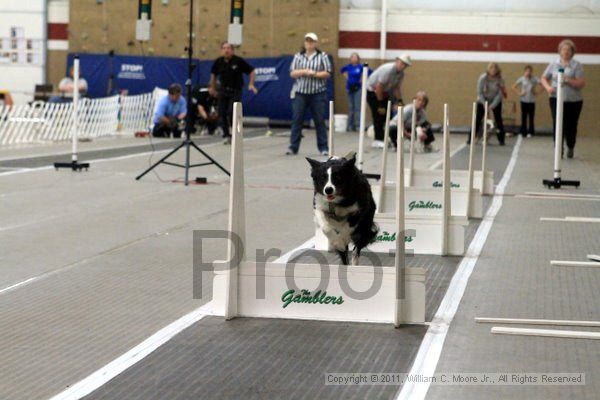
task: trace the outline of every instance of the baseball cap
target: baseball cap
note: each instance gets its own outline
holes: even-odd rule
[[[398,59],[402,61],[402,62],[408,66],[410,66],[412,65],[412,61],[410,56],[408,54],[404,53],[405,54],[401,54],[401,55],[395,59]]]
[[[318,41],[318,37],[315,33],[311,32],[305,34],[304,39],[310,39],[314,41]]]

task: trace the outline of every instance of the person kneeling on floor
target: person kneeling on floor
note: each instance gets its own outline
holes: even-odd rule
[[[427,94],[423,91],[418,91],[414,99],[416,111],[416,134],[415,138],[423,145],[423,152],[432,152],[432,147],[431,143],[435,140],[430,122],[427,119],[425,111],[429,101]],[[412,103],[403,107],[403,118],[404,130],[403,130],[405,138],[410,139],[412,126],[412,118],[414,110]],[[396,115],[390,122],[390,137],[394,146],[397,147],[398,115]]]
[[[171,84],[168,89],[168,95],[161,98],[159,101],[153,120],[154,125],[152,133],[153,137],[169,137],[172,132],[174,138],[177,138],[181,137],[181,131],[179,127],[180,122],[183,121],[187,113],[187,107],[185,98],[181,95],[182,89],[180,85],[176,84]]]

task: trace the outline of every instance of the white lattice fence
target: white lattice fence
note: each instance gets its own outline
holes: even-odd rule
[[[134,96],[114,96],[96,99],[81,99],[79,106],[79,137],[88,138],[116,135],[121,122],[121,132],[135,132],[149,129],[154,112],[156,100],[168,93],[163,89],[156,88],[153,92]],[[54,141],[70,140],[72,136],[73,114],[73,103],[51,103],[35,102],[30,105],[0,106],[0,145]]]

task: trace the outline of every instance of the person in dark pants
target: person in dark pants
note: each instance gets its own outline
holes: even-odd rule
[[[501,71],[497,63],[493,62],[488,64],[487,71],[479,77],[477,88],[477,92],[476,131],[477,136],[481,138],[480,130],[484,116],[485,108],[485,103],[487,100],[489,109],[493,112],[495,123],[498,130],[497,137],[500,145],[504,147],[505,141],[505,133],[502,116],[502,101],[505,91],[504,81],[501,75]],[[470,144],[470,134],[467,143]]]
[[[315,125],[317,138],[317,146],[321,155],[328,155],[327,131],[325,121],[327,106],[327,80],[331,75],[331,63],[326,53],[317,49],[318,38],[315,33],[310,32],[305,35],[303,49],[295,55],[290,66],[290,76],[295,80],[291,93],[293,116],[290,141],[286,155],[296,155],[299,150],[306,111],[310,111]]]
[[[519,78],[513,85],[512,88],[513,92],[520,96],[521,112],[521,121],[520,134],[523,136],[532,137],[535,133],[534,123],[535,115],[535,102],[536,88],[539,83],[539,79],[531,74],[533,74],[533,69],[531,65],[527,65],[524,70],[524,75]]]
[[[382,65],[375,70],[370,76],[367,82],[367,102],[371,110],[375,136],[372,147],[377,148],[383,148],[384,129],[388,99],[392,101],[394,108],[396,104],[402,104],[401,87],[404,76],[404,70],[412,64],[411,58],[407,54],[403,54],[394,61]]]
[[[172,132],[173,137],[177,138],[181,137],[181,130],[179,129],[179,125],[184,119],[187,113],[187,107],[185,98],[181,95],[182,89],[180,85],[176,84],[172,84],[168,89],[168,95],[163,97],[159,100],[153,120],[154,126],[151,134],[155,137],[169,137]]]
[[[202,126],[206,127],[209,135],[213,135],[218,125],[218,115],[217,111],[218,105],[218,99],[210,94],[208,88],[204,87],[198,87],[193,90],[192,98],[195,108],[194,110],[195,116],[194,120]]]
[[[362,65],[359,53],[352,53],[350,57],[350,63],[345,65],[341,68],[341,72],[346,80],[346,89],[348,96],[348,118],[346,130],[349,132],[358,130],[360,114],[361,102],[363,63]],[[373,72],[369,67],[368,74],[369,75]]]
[[[231,144],[230,127],[232,123],[233,107],[233,103],[241,101],[244,74],[249,75],[248,89],[256,94],[258,89],[254,86],[255,78],[255,72],[253,67],[242,58],[235,55],[233,45],[225,41],[221,46],[222,56],[216,59],[212,67],[209,89],[211,95],[218,97],[218,104],[219,124],[223,132],[224,144]]]
[[[541,82],[544,87],[550,96],[549,100],[553,121],[553,127],[554,137],[556,137],[555,127],[556,125],[556,111],[557,105],[556,92],[558,76],[558,72],[560,68],[564,69],[563,76],[564,80],[563,135],[563,140],[566,141],[568,149],[567,154],[567,158],[573,158],[576,141],[578,122],[580,114],[582,110],[583,102],[581,91],[585,86],[585,82],[582,64],[573,59],[576,49],[575,44],[569,39],[561,41],[558,47],[560,58],[548,65],[541,78]]]

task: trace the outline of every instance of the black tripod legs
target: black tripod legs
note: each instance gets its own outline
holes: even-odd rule
[[[136,180],[139,180],[149,172],[162,163],[181,148],[182,147],[184,146],[186,142],[184,140],[181,144],[176,147],[170,152],[147,169],[142,173],[136,177]]]

